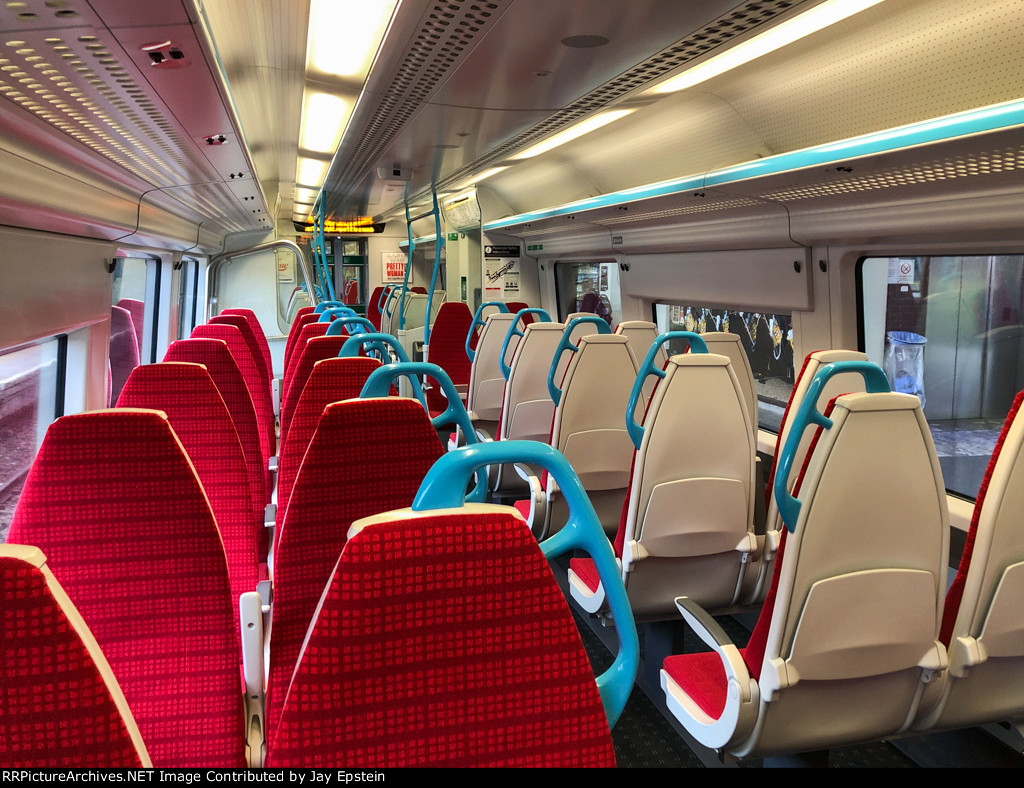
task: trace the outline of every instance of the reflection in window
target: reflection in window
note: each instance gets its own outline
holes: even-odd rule
[[[696,306],[655,304],[655,319],[660,333],[671,331],[689,331],[698,333],[723,332],[737,334],[749,360],[759,401],[759,426],[769,430],[778,431],[781,418],[793,387],[794,375],[793,331],[791,315],[736,311]],[[685,342],[674,340],[668,344],[671,352],[683,352]]]
[[[621,301],[617,263],[558,263],[555,268],[558,297],[559,320],[564,321],[569,314],[581,312],[595,314],[609,323],[613,329],[621,319]]]
[[[922,401],[948,490],[975,498],[1003,423],[1017,392],[1024,387],[1024,338],[1021,323],[1022,300],[1024,296],[1024,255],[981,255],[977,256],[867,258],[860,264],[864,349],[871,360],[884,367],[894,390],[916,394]]]
[[[56,339],[0,355],[0,542],[6,541],[7,532],[28,471],[49,425],[56,418],[58,354],[61,342]]]

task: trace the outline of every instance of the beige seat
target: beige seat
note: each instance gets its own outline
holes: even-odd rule
[[[481,332],[471,368],[467,399],[467,410],[477,432],[486,438],[494,438],[497,433],[497,425],[500,414],[505,383],[499,359],[504,341],[509,329],[516,318],[515,314],[499,312],[488,317]],[[519,340],[513,339],[506,351],[505,363],[510,363]]]
[[[633,446],[625,426],[624,416],[636,376],[638,366],[625,337],[608,334],[583,335],[571,357],[561,385],[559,403],[555,411],[549,443],[564,455],[577,474],[597,513],[599,521],[608,535],[614,535],[620,516],[628,485]],[[545,474],[531,496],[532,516],[527,518],[536,536],[541,540],[558,531],[566,521],[568,510],[553,478]]]
[[[758,426],[758,400],[754,385],[753,375],[748,356],[743,349],[738,335],[724,332],[709,332],[700,335],[707,345],[708,352],[725,356],[731,360],[733,370],[736,375],[749,415],[750,421],[756,442]]]
[[[719,611],[734,605],[740,593],[745,564],[757,558],[759,545],[753,531],[755,501],[753,433],[738,381],[727,358],[716,354],[694,353],[670,357],[665,377],[655,390],[643,428],[643,439],[634,459],[627,506],[623,510],[615,545],[631,607],[637,619],[655,620],[675,617],[675,598],[683,594],[701,600],[702,605]],[[572,598],[587,612],[599,612],[604,606],[604,595],[588,559],[573,559],[568,573]]]
[[[659,332],[655,323],[646,321],[625,321],[618,324],[613,333],[625,336],[629,341],[631,349],[639,365],[644,360],[649,349],[659,336]],[[645,400],[649,401],[657,381],[650,377],[644,384],[643,393]],[[668,357],[666,351],[662,348],[658,352],[655,362],[657,369],[663,369]]]
[[[929,685],[915,729],[943,729],[992,722],[1019,723],[1024,717],[1024,547],[1024,420],[1020,415],[1024,392],[1020,393],[1013,404],[982,483],[957,576],[947,593],[940,640],[948,647],[950,666],[942,681]]]
[[[771,590],[747,647],[739,650],[711,618],[684,596],[676,600],[682,615],[713,651],[668,657],[663,666],[662,683],[669,709],[700,743],[740,758],[813,750],[893,736],[910,728],[923,691],[922,676],[933,676],[945,666],[945,649],[937,642],[948,555],[948,526],[945,489],[929,431],[916,396],[887,393],[856,393],[838,397],[825,420],[797,489],[801,500],[788,500],[782,505],[788,529]],[[810,422],[802,407],[780,461],[788,468],[798,439]],[[780,477],[776,483],[782,497],[785,481]]]
[[[536,322],[526,326],[511,362],[508,378],[505,385],[497,436],[501,440],[530,440],[548,443],[555,406],[548,389],[548,375],[556,348],[562,337],[563,324],[554,322]],[[516,494],[528,489],[526,482],[510,464],[492,468],[491,489],[499,495]]]

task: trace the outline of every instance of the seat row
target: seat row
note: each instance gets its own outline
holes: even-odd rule
[[[262,725],[258,703],[250,703],[247,722],[238,717],[238,656],[261,622],[259,599],[238,604],[236,591],[252,582],[231,569],[232,528],[244,531],[246,516],[231,516],[232,509],[252,512],[254,497],[245,493],[241,440],[213,443],[200,439],[224,413],[234,422],[224,397],[198,397],[212,380],[211,365],[180,361],[140,367],[127,399],[177,389],[170,399],[200,405],[191,427],[184,415],[128,407],[64,418],[53,425],[33,469],[11,530],[11,540],[42,546],[55,573],[94,632],[124,692],[148,750],[154,764],[235,766],[260,762],[259,738],[246,735]],[[316,420],[289,493],[285,495],[275,561],[267,728],[271,730],[269,764],[314,765],[305,740],[311,721],[305,712],[288,717],[289,702],[308,709],[298,689],[305,638],[314,634],[313,612],[327,620],[339,613],[319,599],[343,567],[350,524],[358,518],[411,503],[417,487],[444,450],[423,406],[396,398],[353,400],[342,389],[364,379],[381,364],[368,358],[330,358],[312,367],[290,429],[298,435]],[[451,752],[452,762],[516,765],[608,763],[612,756],[602,704],[614,722],[629,690],[613,702],[596,703],[592,678],[579,685],[580,666],[590,671],[578,640],[562,634],[567,681],[582,688],[581,701],[566,705],[560,693],[545,706],[525,676],[517,701],[509,701],[510,731],[494,741],[492,670],[461,669],[475,681],[463,694],[487,699],[451,736],[488,741],[465,750],[437,739],[433,718],[429,729],[399,714],[383,734],[375,721],[359,736],[345,723],[349,764],[398,765],[437,760],[439,752]],[[481,567],[494,565],[493,554],[533,563],[527,591],[508,581],[515,594],[558,593],[536,550],[536,542],[512,511],[488,512],[463,551],[472,565],[456,571],[466,578],[467,617],[479,618]],[[407,624],[424,642],[423,660],[444,652],[443,665],[406,664],[410,676],[435,671],[451,684],[450,659],[460,646],[474,649],[468,634],[422,627],[422,610],[437,606],[436,621],[449,619],[451,578],[433,599],[411,591],[417,616]],[[538,631],[552,632],[551,615],[572,627],[565,604],[549,604],[501,642],[494,638],[494,623],[507,620],[509,608],[491,616],[486,638],[495,643],[495,655],[523,655],[527,640],[540,659]],[[393,530],[416,532],[415,556],[432,555],[423,544],[451,545],[451,514],[446,512],[434,535],[419,522]],[[216,483],[199,480],[227,461],[235,458],[233,494],[219,497]],[[197,346],[214,355],[231,352],[226,339],[198,338],[175,343],[173,357]],[[352,561],[380,575],[380,546]],[[379,629],[394,616],[377,610],[359,626]],[[264,681],[249,674],[246,701],[257,701]],[[282,481],[291,456],[287,437],[282,440]],[[412,737],[396,756],[393,742],[399,734]],[[342,672],[337,654],[324,681]],[[351,577],[337,587],[345,598],[353,587]],[[366,544],[376,544],[376,530],[364,528]],[[222,527],[212,505],[218,498],[226,525]],[[509,594],[495,594],[494,604],[509,605]],[[452,563],[435,548],[431,560]],[[340,756],[328,748],[322,766]],[[392,595],[384,594],[379,605],[394,606]],[[546,743],[523,749],[523,738]],[[9,750],[10,763],[29,762]],[[371,648],[383,631],[376,631],[365,647]],[[390,558],[395,538],[384,539]],[[242,630],[229,623],[241,614]],[[407,651],[408,635],[396,641]],[[526,570],[509,569],[509,579]],[[436,693],[430,680],[422,691]]]

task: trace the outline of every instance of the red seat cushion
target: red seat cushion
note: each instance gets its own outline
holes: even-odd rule
[[[588,558],[572,558],[570,561],[570,568],[588,588],[592,592],[596,592],[600,585],[600,579],[593,560]]]
[[[446,372],[453,383],[457,385],[468,385],[471,371],[471,363],[465,349],[466,336],[473,321],[473,316],[468,306],[461,302],[447,302],[441,306],[430,333],[428,361],[439,366]],[[435,385],[426,391],[428,407],[433,411],[442,412],[447,406],[447,400],[439,386]]]
[[[222,310],[221,315],[241,315],[247,319],[251,327],[264,359],[265,366],[272,378],[273,375],[273,368],[272,357],[266,335],[256,315],[252,310],[243,308],[230,308]]]
[[[309,339],[301,349],[296,349],[296,359],[293,364],[288,387],[283,394],[280,413],[281,431],[281,441],[285,440],[290,429],[292,417],[311,372],[317,362],[337,356],[348,336],[336,335],[334,336],[319,336]],[[360,391],[356,391],[351,397],[358,397]]]

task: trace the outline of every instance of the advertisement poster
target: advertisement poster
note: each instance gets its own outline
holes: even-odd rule
[[[382,252],[382,283],[386,284],[397,283],[402,283],[404,280],[407,256],[404,252]],[[413,281],[412,273],[410,270],[409,284],[411,285]]]
[[[484,245],[484,287],[483,296],[485,301],[494,300],[518,300],[520,292],[520,247],[516,245]]]

